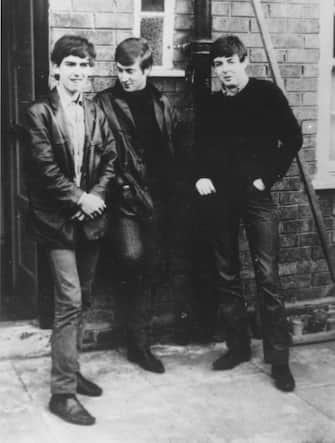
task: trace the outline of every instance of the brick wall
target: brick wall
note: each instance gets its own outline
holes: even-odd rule
[[[289,101],[302,126],[304,134],[304,145],[302,155],[309,172],[313,173],[315,169],[315,152],[317,121],[317,98],[319,43],[319,0],[266,0],[262,4],[285,85]],[[273,189],[273,197],[280,207],[281,220],[280,225],[280,271],[282,284],[288,301],[317,298],[326,295],[331,281],[316,232],[309,206],[295,162],[285,179]],[[132,35],[133,17],[133,0],[50,0],[50,44],[66,32],[77,33],[86,36],[95,43],[97,50],[96,72],[87,91],[92,94],[110,85],[114,80],[113,55],[116,45],[125,38]],[[212,0],[213,22],[213,39],[224,33],[234,33],[240,36],[248,47],[251,64],[250,75],[267,78],[270,73],[261,39],[250,1]],[[156,317],[163,313],[168,315],[190,295],[190,286],[188,278],[188,267],[182,250],[185,245],[189,205],[185,204],[183,221],[180,225],[179,246],[175,259],[173,290],[163,285],[156,301],[155,311]],[[184,119],[186,136],[184,150],[189,151],[192,147],[192,102],[188,86],[183,79],[165,78],[155,78],[154,83],[167,94],[176,105]],[[174,41],[176,48],[174,52],[174,63],[177,68],[185,68],[186,60],[179,46],[191,39],[193,19],[193,2],[189,0],[176,0],[176,8]],[[246,294],[251,297],[255,290],[252,266],[243,232],[241,236],[242,273]],[[329,234],[334,244],[335,239],[333,209],[334,192],[319,192],[321,206]]]
[[[302,157],[309,173],[313,174],[315,170],[316,153],[318,65],[319,53],[319,0],[262,0],[262,6],[284,82],[290,104],[302,126],[304,134],[304,142]],[[322,252],[305,192],[295,162],[283,181],[274,187],[273,196],[280,206],[280,242],[281,246],[280,263],[281,280],[287,300],[292,301],[300,299],[317,298],[326,295],[331,282],[326,263]],[[225,1],[213,0],[213,39],[224,33],[235,33],[247,44],[251,63],[250,74],[261,78],[269,78],[270,72],[258,27],[250,1]],[[334,244],[334,227],[333,206],[334,191],[321,191],[319,195],[322,210],[329,235]],[[246,290],[252,293],[255,289],[246,242],[242,240],[242,251],[243,273]]]

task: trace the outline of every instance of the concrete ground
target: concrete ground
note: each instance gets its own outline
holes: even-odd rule
[[[96,425],[87,428],[66,423],[48,412],[50,358],[46,355],[20,358],[9,357],[0,361],[0,443],[203,443],[335,443],[335,342],[297,347],[292,348],[291,366],[298,386],[294,393],[282,393],[274,388],[269,374],[270,366],[263,363],[260,342],[254,341],[252,361],[227,372],[215,372],[210,369],[212,361],[224,350],[224,345],[218,344],[207,346],[154,346],[154,352],[161,357],[166,367],[166,374],[150,374],[125,360],[124,351],[101,351],[87,352],[82,355],[82,372],[88,377],[96,381],[104,390],[104,395],[99,398],[80,397],[81,401],[97,419]]]

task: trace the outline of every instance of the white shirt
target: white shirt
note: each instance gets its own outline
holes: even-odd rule
[[[75,170],[75,183],[79,188],[81,179],[84,149],[85,133],[85,127],[83,103],[82,98],[82,94],[78,93],[73,97],[69,96],[63,89],[64,88],[58,86],[57,89],[60,97],[60,101],[65,113],[66,121],[69,134],[73,149],[73,154]]]

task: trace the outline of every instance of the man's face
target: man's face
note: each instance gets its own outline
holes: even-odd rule
[[[138,58],[134,64],[126,66],[123,65],[118,62],[116,64],[118,78],[122,86],[125,91],[130,92],[141,90],[145,88],[147,81],[147,77],[151,69],[146,69],[142,70],[140,66],[140,59]]]
[[[238,55],[235,54],[230,57],[216,57],[213,61],[214,70],[217,76],[224,87],[230,88],[239,87],[244,81],[247,75],[246,70],[248,63],[246,58],[241,62]]]
[[[77,56],[69,55],[63,59],[59,66],[55,66],[55,73],[59,75],[59,83],[70,95],[74,95],[82,91],[84,87],[90,72],[89,57],[82,58]]]

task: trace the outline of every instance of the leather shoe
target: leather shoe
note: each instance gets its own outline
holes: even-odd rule
[[[102,395],[102,390],[99,386],[83,377],[83,375],[82,374],[78,372],[77,375],[77,393],[84,395],[93,397],[97,397]]]
[[[280,390],[284,392],[290,392],[294,390],[295,386],[295,381],[288,365],[289,364],[281,365],[274,365],[273,363],[272,368],[271,375],[275,382],[275,386]]]
[[[95,419],[83,406],[78,400],[75,395],[71,394],[54,394],[51,398],[49,404],[49,409],[51,412],[64,420],[73,424],[84,425],[92,425],[95,423]]]
[[[164,373],[165,371],[164,367],[161,361],[156,357],[152,353],[150,349],[128,348],[128,360],[137,364],[144,369],[156,373]]]
[[[251,357],[251,353],[250,349],[248,349],[243,352],[238,352],[229,350],[228,352],[219,358],[213,363],[212,368],[215,370],[227,370],[232,369],[237,366],[243,362],[249,361]]]

